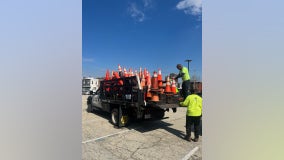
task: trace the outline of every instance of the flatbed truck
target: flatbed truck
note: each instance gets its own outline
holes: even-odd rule
[[[110,113],[110,120],[113,125],[120,127],[127,126],[132,118],[136,119],[141,120],[149,118],[156,118],[161,119],[165,116],[165,111],[173,110],[175,113],[179,105],[179,94],[171,94],[159,93],[159,101],[152,101],[151,98],[147,97],[147,92],[149,92],[148,86],[141,87],[139,76],[132,76],[130,77],[124,77],[116,79],[108,80],[104,80],[100,82],[100,88],[92,95],[87,98],[87,111],[92,112],[95,110],[102,110]]]

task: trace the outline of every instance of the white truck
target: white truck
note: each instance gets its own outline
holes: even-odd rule
[[[92,77],[83,77],[82,82],[82,94],[92,94],[96,92],[100,85],[100,81],[99,83],[100,80]]]

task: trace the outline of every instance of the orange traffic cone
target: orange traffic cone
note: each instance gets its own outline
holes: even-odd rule
[[[114,71],[114,76],[117,80],[118,79],[120,78],[119,73],[115,72]],[[118,82],[119,85],[123,85],[123,81],[120,79]]]
[[[142,68],[140,67],[139,73],[139,77],[142,77]]]
[[[151,101],[155,101],[155,102],[159,101],[159,97],[157,93],[153,92],[152,94]]]
[[[133,76],[132,68],[130,68],[128,74],[129,77]]]
[[[114,78],[116,79],[120,78],[118,72],[113,72]]]
[[[146,97],[151,98],[152,96],[152,94],[149,90],[146,95]]]
[[[167,93],[171,93],[171,88],[170,83],[169,76],[167,76],[166,81],[166,87],[164,92]]]
[[[137,71],[136,69],[134,73],[135,76],[139,76],[138,72]]]
[[[118,72],[122,72],[122,69],[119,63],[118,65]]]
[[[146,84],[145,83],[145,79],[144,75],[142,75],[141,84],[142,90],[143,88]]]
[[[144,68],[144,74],[143,72],[145,79],[147,79],[147,70],[148,69]]]
[[[158,85],[160,88],[163,87],[162,76],[161,69],[159,69],[158,72]]]
[[[106,73],[105,80],[109,80],[110,79],[109,70],[107,70]]]
[[[128,77],[128,74],[126,68],[124,68],[124,77]]]
[[[112,73],[112,79],[115,79],[115,74],[113,70]]]
[[[158,82],[157,73],[158,72],[154,71],[153,76],[151,80],[151,87],[152,85],[151,90],[158,90]]]
[[[172,80],[171,92],[172,91],[175,95],[176,93],[176,84],[175,80]]]
[[[122,69],[119,63],[118,66],[118,70],[119,76],[122,76],[123,72],[122,74]]]
[[[151,78],[149,72],[147,71],[146,85],[148,86],[147,97],[151,98],[152,97],[152,93],[150,92],[151,84]]]
[[[151,79],[150,74],[147,70],[146,83],[147,84],[149,89],[150,89],[151,85]]]

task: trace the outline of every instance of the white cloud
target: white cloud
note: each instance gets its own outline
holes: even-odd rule
[[[145,18],[145,14],[140,10],[138,9],[135,3],[132,3],[128,8],[128,12],[129,12],[131,17],[140,22],[143,22]]]
[[[144,6],[145,7],[151,7],[152,5],[152,0],[143,0]]]
[[[94,62],[94,59],[92,58],[82,58],[82,61],[85,62]]]
[[[186,13],[184,14],[187,14],[200,15],[202,11],[202,5],[201,0],[183,0],[179,2],[176,7],[177,9],[182,10]]]

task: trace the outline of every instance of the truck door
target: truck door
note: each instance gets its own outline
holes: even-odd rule
[[[92,99],[92,105],[94,106],[102,109],[102,106],[100,96],[100,90],[97,90],[97,93],[96,91]]]

